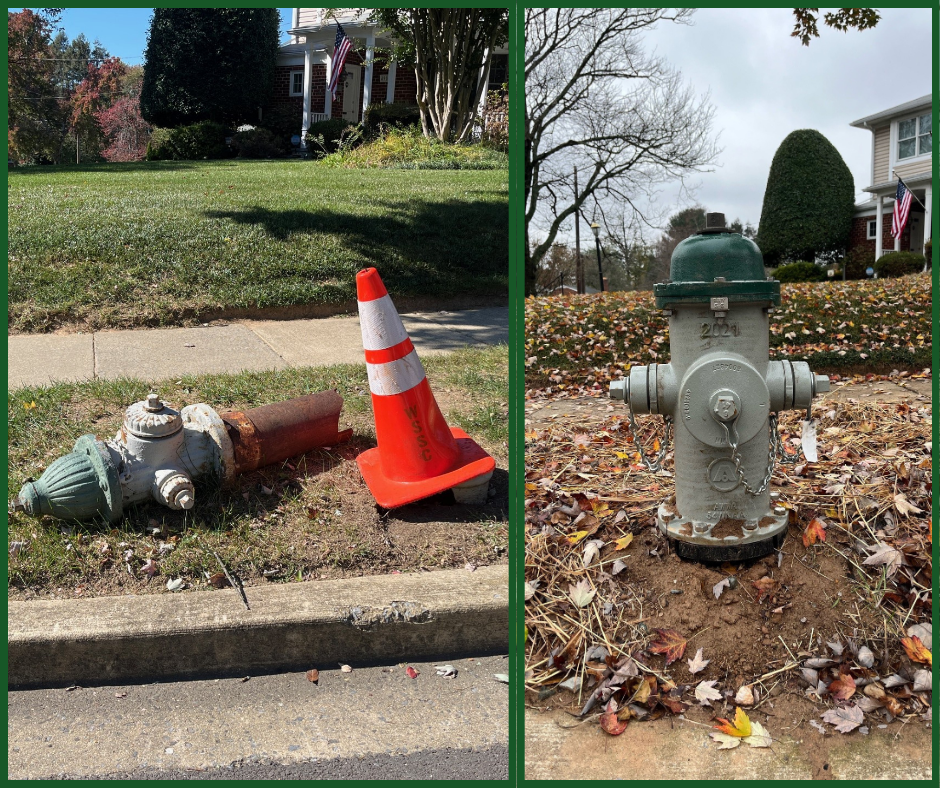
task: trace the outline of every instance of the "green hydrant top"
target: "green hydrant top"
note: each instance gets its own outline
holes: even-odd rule
[[[706,216],[706,229],[682,241],[675,249],[671,258],[670,281],[653,285],[656,305],[661,308],[676,304],[708,303],[712,297],[727,297],[729,302],[743,302],[780,305],[780,282],[766,278],[761,251],[754,242],[725,228],[724,214],[711,213]]]

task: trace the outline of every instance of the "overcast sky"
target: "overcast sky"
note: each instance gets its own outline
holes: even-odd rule
[[[810,128],[820,131],[839,151],[855,178],[856,203],[867,199],[861,190],[871,184],[871,132],[850,127],[848,123],[932,92],[931,9],[879,9],[882,17],[876,29],[843,33],[820,25],[820,37],[806,47],[789,35],[793,25],[792,9],[700,9],[692,16],[692,26],[662,23],[643,38],[647,45],[678,69],[699,94],[710,91],[721,152],[716,171],[693,178],[700,184],[695,197],[710,211],[724,211],[729,221],[736,217],[757,225],[772,157],[782,140],[793,130]],[[663,189],[659,200],[683,208],[677,189]]]

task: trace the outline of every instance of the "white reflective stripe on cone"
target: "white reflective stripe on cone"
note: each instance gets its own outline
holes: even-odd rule
[[[364,350],[382,350],[396,345],[409,337],[388,294],[378,299],[358,303]]]
[[[370,389],[373,394],[386,396],[404,393],[415,387],[425,379],[425,371],[415,350],[404,357],[398,360],[382,364],[367,364],[367,369],[370,385]]]

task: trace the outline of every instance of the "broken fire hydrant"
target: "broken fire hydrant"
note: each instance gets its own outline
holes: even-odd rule
[[[10,505],[11,510],[72,520],[85,520],[102,517],[112,523],[120,518],[125,506],[152,498],[174,510],[189,510],[195,503],[194,479],[210,476],[227,483],[236,475],[286,459],[319,446],[331,446],[349,439],[353,430],[337,430],[343,399],[336,391],[326,391],[241,412],[218,413],[207,404],[193,404],[178,411],[162,402],[156,392],[129,407],[117,436],[105,442],[88,433],[77,440],[72,452],[54,461],[37,481],[28,482]]]
[[[635,437],[634,413],[663,414],[674,431],[675,497],[659,505],[656,524],[682,557],[705,561],[732,561],[762,556],[781,546],[788,523],[788,511],[769,488],[775,461],[785,459],[777,429],[777,412],[789,409],[807,410],[807,428],[813,424],[808,414],[814,395],[829,390],[829,377],[813,374],[806,362],[769,361],[769,314],[780,302],[780,283],[765,276],[761,252],[755,243],[725,228],[724,214],[707,214],[705,230],[679,243],[672,256],[669,281],[654,285],[655,304],[669,318],[670,364],[633,365],[627,378],[610,383],[610,398],[626,400],[631,430]],[[651,469],[658,472],[668,449],[665,440],[656,459],[640,454]]]

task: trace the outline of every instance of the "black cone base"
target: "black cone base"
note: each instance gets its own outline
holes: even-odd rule
[[[708,546],[676,540],[670,540],[671,545],[676,554],[683,559],[701,562],[712,562],[717,563],[734,562],[758,558],[768,555],[780,548],[784,541],[786,533],[784,532],[776,536],[766,540],[738,545],[724,545]]]

